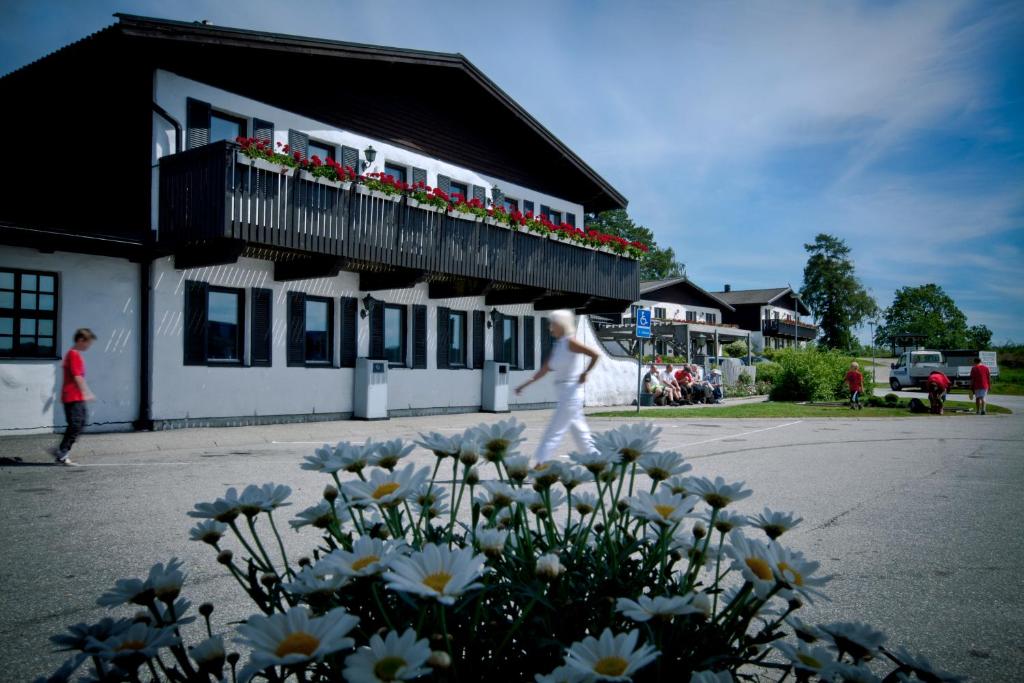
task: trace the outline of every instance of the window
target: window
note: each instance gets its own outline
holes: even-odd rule
[[[505,196],[503,199],[504,207],[507,213],[511,213],[519,209],[519,200]]]
[[[384,310],[384,355],[391,366],[404,366],[406,362],[406,307],[402,305],[386,304]]]
[[[780,315],[778,311],[773,311],[772,314],[772,316],[774,320],[778,320],[780,319]]]
[[[384,169],[385,174],[393,176],[394,179],[399,182],[407,182],[407,168],[390,163],[386,163]]]
[[[329,158],[336,159],[336,149],[334,145],[319,142],[314,140],[310,140],[307,145],[307,157],[311,159],[314,156],[318,156],[321,161],[325,161]]]
[[[654,313],[653,318],[663,320],[667,318],[666,308],[662,307],[654,307]]]
[[[542,217],[545,217],[555,225],[561,225],[561,213],[553,210],[549,207],[541,205],[541,213]]]
[[[696,322],[696,312],[691,310],[687,310],[685,314],[685,318],[687,322]]]
[[[57,335],[57,274],[5,269],[0,271],[0,357],[53,358],[57,355],[56,339]]]
[[[466,343],[467,333],[467,312],[455,311],[450,311],[448,322],[448,367],[465,367],[467,363]]]
[[[706,320],[708,323],[717,324],[717,314],[715,313],[707,313],[706,316]]]
[[[465,201],[469,201],[468,190],[468,185],[464,183],[460,183],[452,181],[450,185],[449,195],[459,194]]]
[[[330,363],[332,356],[332,327],[331,323],[332,303],[331,299],[318,297],[307,296],[305,302],[305,362],[310,363]]]
[[[222,140],[234,141],[238,137],[245,137],[247,132],[247,124],[245,119],[220,112],[212,112],[210,118],[210,143],[216,142]]]
[[[244,337],[242,323],[242,304],[244,297],[242,290],[217,287],[210,287],[208,291],[207,316],[206,357],[207,361],[241,363],[244,351]]]
[[[511,316],[503,316],[501,319],[501,360],[514,367],[517,366],[518,354],[518,318]]]

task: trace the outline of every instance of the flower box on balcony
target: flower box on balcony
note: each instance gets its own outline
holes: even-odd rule
[[[359,194],[363,194],[375,198],[394,203],[401,201],[403,195],[393,194],[389,194],[376,190],[369,189],[362,185],[358,184],[356,186],[356,190]]]
[[[236,152],[236,163],[256,169],[276,173],[286,177],[293,176],[298,169],[284,165],[270,162],[264,159],[248,157],[241,152]]]
[[[466,212],[462,212],[453,210],[450,213],[453,218],[474,222],[479,222],[483,219],[478,215]]]
[[[349,181],[333,181],[327,178],[316,176],[309,172],[304,170],[298,170],[299,178],[304,180],[343,190],[349,190],[353,183]]]
[[[440,211],[439,207],[431,204],[425,203],[421,203],[417,200],[410,197],[408,200],[408,206],[431,212],[438,212]]]

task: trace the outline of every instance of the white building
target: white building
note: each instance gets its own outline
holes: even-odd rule
[[[410,185],[418,183],[569,226],[582,225],[584,213],[625,206],[625,198],[460,55],[419,52],[120,15],[120,22],[0,79],[4,101],[23,103],[0,113],[6,130],[19,130],[12,152],[20,158],[38,159],[39,143],[60,130],[60,166],[5,168],[6,199],[0,214],[0,431],[52,430],[64,424],[59,404],[60,358],[76,327],[91,327],[101,338],[85,356],[90,384],[98,396],[91,415],[91,430],[237,424],[343,418],[353,415],[357,358],[388,361],[387,407],[391,416],[480,410],[485,362],[503,363],[514,386],[536,371],[548,347],[546,311],[569,307],[583,314],[620,312],[638,297],[637,261],[628,254],[512,228],[491,218],[425,209],[404,192],[389,197],[362,183],[336,182],[242,154],[235,137],[258,139],[274,150],[333,159],[361,174],[384,173]],[[588,386],[588,404],[625,404],[636,369],[630,361],[607,359]],[[511,400],[513,409],[550,406],[554,388],[542,381]]]

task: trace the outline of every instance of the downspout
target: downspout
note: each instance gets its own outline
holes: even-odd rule
[[[150,231],[139,262],[139,323],[140,327],[139,340],[139,394],[138,417],[132,426],[137,430],[153,430],[152,409],[152,366],[151,337],[152,323],[151,290],[153,251],[152,231]],[[180,153],[183,148],[183,130],[181,124],[157,102],[152,101],[152,111],[170,124],[175,130],[175,150]],[[151,196],[150,202],[159,200]]]

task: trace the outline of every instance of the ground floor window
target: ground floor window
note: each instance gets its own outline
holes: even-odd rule
[[[463,311],[450,311],[448,318],[448,359],[449,367],[465,367],[467,363],[467,313]]]
[[[504,316],[501,318],[500,339],[501,361],[507,363],[513,367],[517,366],[518,356],[518,318],[511,316]]]
[[[228,362],[239,363],[243,360],[244,349],[243,316],[244,290],[218,287],[210,287],[208,291],[206,335],[206,360],[214,362]]]
[[[310,363],[331,363],[333,342],[332,337],[331,313],[332,300],[327,298],[307,296],[305,300],[305,362]]]
[[[406,362],[406,307],[402,305],[386,304],[384,310],[384,355],[391,366],[403,366]]]
[[[56,322],[58,281],[55,273],[9,269],[0,269],[0,357],[11,358],[54,358],[57,354],[57,326]]]

